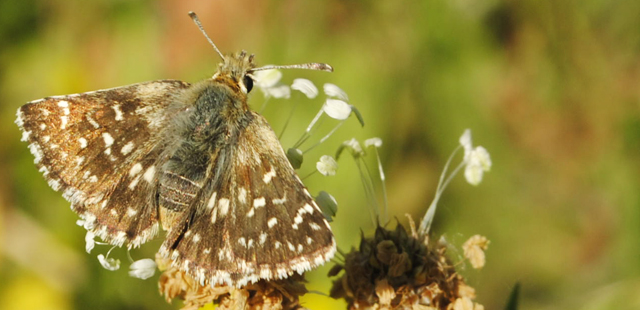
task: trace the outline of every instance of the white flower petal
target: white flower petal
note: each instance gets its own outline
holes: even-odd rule
[[[355,138],[351,138],[353,139],[343,142],[343,144],[351,149],[352,153],[357,154],[362,154],[364,153],[360,144]]]
[[[327,99],[322,109],[330,117],[339,120],[344,120],[348,118],[351,113],[351,106],[342,100],[334,99]]]
[[[483,147],[482,146],[478,146],[473,151],[471,156],[477,158],[478,163],[481,165],[484,171],[490,171],[491,165],[492,167],[492,162],[490,156],[490,155],[487,150]]]
[[[282,78],[282,74],[279,70],[275,69],[268,70],[264,70],[253,72],[252,75],[256,81],[255,85],[261,89],[268,88],[275,86],[280,80]]]
[[[477,156],[472,156],[476,152],[472,152],[472,155],[466,165],[464,174],[467,182],[474,186],[480,184],[482,180],[484,169],[482,164]]]
[[[329,97],[340,99],[344,101],[348,101],[348,97],[346,93],[342,89],[335,85],[330,83],[326,83],[323,87],[325,94]]]
[[[471,152],[473,148],[472,145],[472,140],[471,131],[470,129],[466,129],[463,134],[459,139],[459,143],[463,146],[465,152],[464,155],[464,161],[468,161]]]
[[[112,258],[105,258],[104,254],[99,254],[97,257],[102,267],[108,270],[113,271],[118,270],[120,267],[120,261]]]
[[[382,146],[382,141],[380,138],[376,137],[372,138],[365,140],[364,145],[365,143],[365,147],[369,147],[372,146],[376,148],[378,148]]]
[[[93,248],[94,248],[95,244],[94,237],[95,239],[95,234],[91,232],[88,231],[85,237],[85,241],[86,243],[85,248],[87,253],[90,253]]]
[[[283,98],[287,99],[290,98],[291,92],[289,86],[285,85],[279,85],[272,87],[263,89],[263,90],[267,96],[275,98]]]
[[[316,167],[319,172],[325,176],[329,175],[332,176],[336,174],[336,171],[338,167],[338,164],[334,158],[328,155],[323,155],[320,159],[316,164]]]
[[[307,96],[310,99],[316,98],[318,94],[318,90],[317,88],[310,80],[306,79],[298,78],[299,79],[294,79],[294,80],[291,86],[291,89],[297,90],[301,92]]]
[[[463,134],[459,139],[460,144],[465,148],[473,146],[472,145],[471,129],[466,129]]]
[[[130,266],[129,276],[133,277],[143,279],[143,280],[152,277],[155,273],[157,265],[156,265],[155,261],[149,258],[145,258],[147,259],[143,259],[133,262]]]

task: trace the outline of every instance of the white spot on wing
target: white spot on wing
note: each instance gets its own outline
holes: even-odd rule
[[[299,224],[303,222],[303,219],[301,215],[299,213],[294,219],[294,223],[297,224]]]
[[[271,228],[276,225],[278,221],[277,222],[277,218],[273,217],[269,219],[267,223],[269,228]]]
[[[218,209],[216,208],[214,209],[213,209],[211,222],[214,223],[215,223],[217,219],[217,215]]]
[[[309,224],[311,228],[312,229],[317,231],[321,229],[321,228],[318,224],[314,223],[310,223],[312,224]]]
[[[278,204],[283,204],[287,201],[286,196],[286,192],[283,197],[279,199],[272,199],[272,203],[277,205]]]
[[[150,183],[153,181],[155,174],[155,166],[150,166],[145,172],[143,176],[146,182]]]
[[[93,127],[97,129],[98,128],[101,126],[91,117],[89,113],[87,113],[86,116],[87,120]]]
[[[122,147],[121,152],[123,155],[127,155],[128,154],[133,150],[134,146],[133,142],[131,141],[130,141]]]
[[[220,214],[221,216],[225,216],[228,212],[229,208],[229,199],[225,198],[220,198],[218,202],[218,206],[220,210]]]
[[[139,163],[135,163],[137,164],[134,164],[132,168],[131,168],[129,172],[129,176],[133,177],[134,176],[141,172],[143,168],[141,164]]]
[[[264,197],[262,197],[254,199],[253,204],[254,207],[257,208],[264,207],[266,205],[266,201]]]
[[[276,173],[273,167],[271,167],[271,170],[264,175],[263,181],[268,184],[271,180],[272,178],[276,176]]]
[[[80,148],[82,149],[86,148],[87,144],[87,140],[84,138],[79,138],[78,141],[80,144]]]
[[[242,187],[242,188],[239,189],[238,199],[240,203],[245,204],[246,202],[247,193],[246,189]]]
[[[84,162],[85,158],[84,156],[78,156],[77,158],[76,156],[75,162],[76,160],[76,165],[79,166]]]
[[[61,116],[61,124],[60,128],[63,129],[65,129],[67,124],[68,124],[68,116]]]
[[[313,214],[314,210],[313,209],[309,204],[305,204],[303,207],[306,212],[310,214]]]
[[[57,103],[58,106],[64,108],[68,108],[69,106],[69,105],[68,101],[62,100]]]
[[[21,141],[23,142],[28,141],[28,139],[31,133],[31,131],[24,131],[22,134]]]
[[[126,214],[130,217],[132,217],[136,215],[138,211],[130,207],[128,208],[127,209]]]
[[[259,237],[259,244],[262,245],[266,242],[267,234],[263,232],[262,232]]]
[[[208,202],[207,207],[208,209],[212,209],[215,205],[216,197],[217,193],[215,191],[211,196]]]
[[[115,105],[111,107],[114,109],[115,113],[115,120],[118,121],[122,120],[123,118],[123,114],[121,110],[120,109],[120,105]]]
[[[247,247],[246,241],[244,237],[240,237],[238,241],[240,245],[244,246],[242,247]]]
[[[141,177],[141,176],[138,175],[129,185],[129,189],[133,190],[135,188],[139,181]]]
[[[102,134],[102,136],[104,140],[106,147],[111,147],[109,146],[113,145],[114,141],[113,137],[108,133],[107,134],[106,132]]]

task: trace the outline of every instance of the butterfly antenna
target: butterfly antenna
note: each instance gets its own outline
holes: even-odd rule
[[[192,11],[191,10],[188,14],[209,42],[212,45],[215,50],[224,61],[225,58],[223,54],[222,54],[215,44],[210,38],[207,34],[202,25],[196,13]]]
[[[284,65],[270,65],[257,68],[250,69],[249,72],[253,72],[258,71],[276,69],[305,69],[322,71],[333,72],[333,68],[329,65],[324,63],[304,63],[306,64]]]

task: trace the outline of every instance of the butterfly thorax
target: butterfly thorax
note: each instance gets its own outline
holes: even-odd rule
[[[223,176],[228,174],[221,170],[227,169],[226,160],[231,157],[237,143],[239,133],[243,131],[254,118],[247,103],[247,95],[243,80],[247,69],[253,66],[251,57],[242,52],[233,57],[227,57],[217,73],[210,79],[195,84],[186,90],[188,101],[176,103],[183,106],[174,117],[174,121],[171,127],[167,129],[168,141],[179,141],[170,149],[175,150],[170,154],[165,154],[159,179],[160,183],[158,201],[161,211],[161,216],[165,218],[162,222],[165,229],[170,229],[192,202],[196,195],[211,176]],[[225,180],[213,180],[218,183]]]

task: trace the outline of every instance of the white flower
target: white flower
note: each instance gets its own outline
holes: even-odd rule
[[[365,140],[364,145],[365,143],[365,147],[369,147],[372,146],[376,148],[380,148],[382,145],[382,141],[380,138],[376,137],[372,138]]]
[[[345,101],[337,99],[327,99],[325,103],[322,108],[325,113],[330,117],[339,120],[344,120],[348,118],[351,113],[352,109],[350,105],[345,102]]]
[[[465,170],[464,174],[466,181],[472,185],[478,185],[482,180],[484,172],[489,172],[492,164],[488,151],[484,147],[480,146],[473,148],[471,134],[471,132],[468,128],[459,139],[460,143],[463,147],[465,152],[464,156]]]
[[[316,167],[319,172],[325,176],[329,175],[332,176],[336,174],[336,171],[338,167],[338,164],[334,158],[328,155],[323,155],[320,159],[316,164]]]
[[[89,231],[88,231],[85,237],[85,241],[86,243],[85,248],[87,253],[90,253],[93,248],[94,248],[95,244],[94,237],[95,239],[95,234]]]
[[[477,146],[472,154],[472,158],[476,158],[479,163],[482,167],[484,171],[490,171],[492,164],[491,160],[490,155],[487,150],[483,147],[481,146]]]
[[[283,73],[276,69],[271,69],[269,70],[262,70],[252,73],[252,75],[255,80],[255,86],[259,88],[263,93],[265,97],[282,98],[289,98],[291,92],[289,86],[279,83]]]
[[[268,88],[273,87],[279,82],[282,77],[282,73],[276,69],[270,69],[268,70],[262,70],[253,72],[252,75],[255,80],[255,86],[261,88]]]
[[[298,78],[299,79],[294,79],[294,80],[291,86],[291,89],[297,90],[301,92],[307,96],[310,99],[316,98],[318,94],[318,90],[317,88],[310,80],[306,79]]]
[[[364,153],[360,144],[355,138],[351,138],[353,139],[343,142],[343,145],[351,149],[352,153],[355,155],[360,155],[364,154]]]
[[[465,168],[465,177],[468,183],[472,185],[478,185],[482,180],[484,172],[489,171],[491,166],[491,161],[488,152],[482,146],[478,146],[471,152]]]
[[[108,270],[113,271],[118,270],[120,267],[120,261],[116,259],[110,258],[105,258],[104,254],[99,254],[97,257],[102,267]]]
[[[469,155],[472,150],[472,140],[471,133],[470,129],[466,129],[463,134],[460,138],[459,141],[460,143],[463,147],[465,152],[464,159],[465,161],[468,160]]]
[[[153,276],[155,273],[157,265],[156,265],[155,261],[149,258],[141,259],[134,262],[130,265],[130,269],[129,274],[132,277],[143,279],[147,279]]]
[[[280,99],[278,98],[283,98],[287,99],[290,98],[291,92],[290,88],[286,85],[278,85],[273,87],[269,88],[262,89],[266,96],[275,98]]]
[[[344,101],[348,101],[348,97],[346,93],[342,89],[335,85],[330,83],[326,83],[323,87],[325,94],[329,97],[340,99]]]

